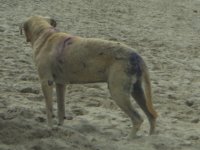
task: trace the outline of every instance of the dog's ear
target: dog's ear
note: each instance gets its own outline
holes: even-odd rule
[[[58,26],[57,25],[56,20],[52,18],[50,18],[50,24],[54,27]]]
[[[22,29],[24,29],[25,34],[26,38],[26,42],[30,42],[31,38],[30,33],[27,22],[25,22],[24,24],[23,22],[20,32],[22,35]]]

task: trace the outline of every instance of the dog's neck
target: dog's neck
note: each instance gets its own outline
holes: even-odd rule
[[[37,40],[41,38],[41,40],[43,40],[44,43],[46,39],[54,33],[55,33],[60,31],[54,27],[50,26],[50,27],[42,29],[36,33],[31,33],[36,35],[34,36],[33,37],[30,42],[31,42],[32,47],[33,45],[36,41]],[[41,37],[42,35],[42,38]]]
[[[34,50],[34,54],[36,57],[39,52],[40,48],[41,47],[45,44],[47,39],[53,34],[60,31],[58,31],[58,30],[53,27],[48,27],[50,28],[44,28],[46,29],[42,30],[37,34],[39,35],[34,38],[36,39],[31,39],[30,43],[31,43],[32,46],[35,51]]]

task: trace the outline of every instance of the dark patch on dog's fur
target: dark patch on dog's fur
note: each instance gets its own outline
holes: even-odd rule
[[[104,74],[105,72],[105,70],[98,70],[97,73]]]
[[[66,45],[70,45],[74,42],[70,41],[66,43],[68,44]]]
[[[71,44],[72,44],[71,38],[72,39],[71,37],[66,37],[63,42],[61,47],[58,51],[58,54],[57,59],[59,63],[59,64],[63,64],[64,63],[63,56],[63,52],[66,46],[70,45]]]
[[[65,44],[69,45],[72,44],[71,37],[67,37],[64,41],[63,48],[67,45]]]
[[[129,58],[131,67],[128,69],[128,72],[131,74],[136,74],[137,77],[140,77],[142,74],[141,62],[142,64],[143,62],[142,58],[136,53],[134,52],[132,53],[131,53]]]
[[[104,53],[102,52],[100,52],[99,55],[104,55]]]
[[[132,94],[137,103],[142,109],[146,111],[146,114],[147,112],[148,114],[148,118],[149,118],[153,119],[154,117],[152,113],[148,113],[146,110],[147,109],[144,109],[148,107],[146,101],[144,92],[142,88],[141,82],[142,81],[138,80],[133,84],[133,87]]]
[[[52,75],[54,79],[56,79],[56,75],[53,73]]]
[[[83,62],[82,64],[83,68],[86,68],[88,66]]]
[[[72,71],[73,74],[77,74],[79,72],[77,71]]]
[[[53,85],[53,81],[49,80],[48,81],[48,85],[51,86]]]
[[[61,64],[63,64],[64,61],[61,59],[60,59],[57,61]]]
[[[58,65],[58,69],[60,73],[63,73],[63,67]]]

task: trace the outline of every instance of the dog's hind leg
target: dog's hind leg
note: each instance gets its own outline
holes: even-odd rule
[[[151,85],[150,81],[147,67],[143,59],[136,53],[132,53],[129,58],[130,64],[129,73],[133,75],[131,76],[136,76],[136,81],[133,85],[132,91],[131,92],[133,97],[148,117],[150,124],[150,134],[154,133],[157,114],[153,107],[152,100],[151,89]],[[143,91],[142,83],[144,83],[144,89]]]
[[[112,98],[121,109],[130,117],[132,121],[133,127],[131,131],[130,138],[132,138],[136,137],[136,134],[140,127],[143,121],[143,120],[140,115],[133,107],[130,101],[130,93],[132,85],[132,80],[123,70],[125,69],[119,65],[121,64],[118,65],[114,65],[116,66],[112,67],[109,74],[108,85],[111,95]]]
[[[66,88],[65,84],[56,84],[56,89],[57,99],[58,113],[58,123],[59,125],[63,125],[64,120],[65,116],[65,105],[64,101],[65,97],[65,88]]]
[[[48,81],[42,81],[41,83],[42,89],[45,99],[46,108],[47,118],[48,124],[51,128],[52,127],[52,123],[53,109],[53,102],[52,97],[53,89],[53,85],[50,85],[49,86]]]
[[[149,89],[145,89],[149,91],[146,91],[144,92],[143,88],[142,87],[141,81],[139,80],[138,80],[134,83],[133,87],[132,92],[133,99],[134,98],[138,104],[142,109],[148,118],[148,119],[150,123],[150,134],[153,134],[155,129],[156,120],[157,114],[153,108],[152,103],[150,99],[151,99],[151,95],[147,94],[146,95],[144,94],[148,92],[152,92],[150,91],[150,87],[148,87]]]

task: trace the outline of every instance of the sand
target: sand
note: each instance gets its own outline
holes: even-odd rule
[[[0,0],[0,93],[0,150],[148,150],[200,150],[200,0],[149,0],[147,1],[139,0],[35,0]],[[157,123],[156,134],[152,136],[148,136],[149,125],[145,116],[139,107],[132,101],[134,105],[142,115],[145,121],[138,133],[139,137],[133,140],[127,140],[126,137],[130,131],[131,123],[129,119],[115,104],[111,99],[105,83],[98,84],[76,85],[68,85],[66,93],[66,113],[73,115],[73,120],[66,120],[62,127],[56,126],[57,121],[55,117],[54,121],[55,125],[53,129],[47,128],[44,100],[40,87],[36,70],[33,61],[33,53],[30,44],[25,42],[25,37],[20,35],[18,27],[28,16],[36,15],[51,16],[57,20],[58,28],[62,31],[85,37],[97,37],[110,40],[119,41],[127,44],[136,49],[137,52],[143,56],[148,65],[150,71],[153,91],[153,100],[155,107],[159,114]],[[54,110],[56,115],[56,99],[54,102]]]

